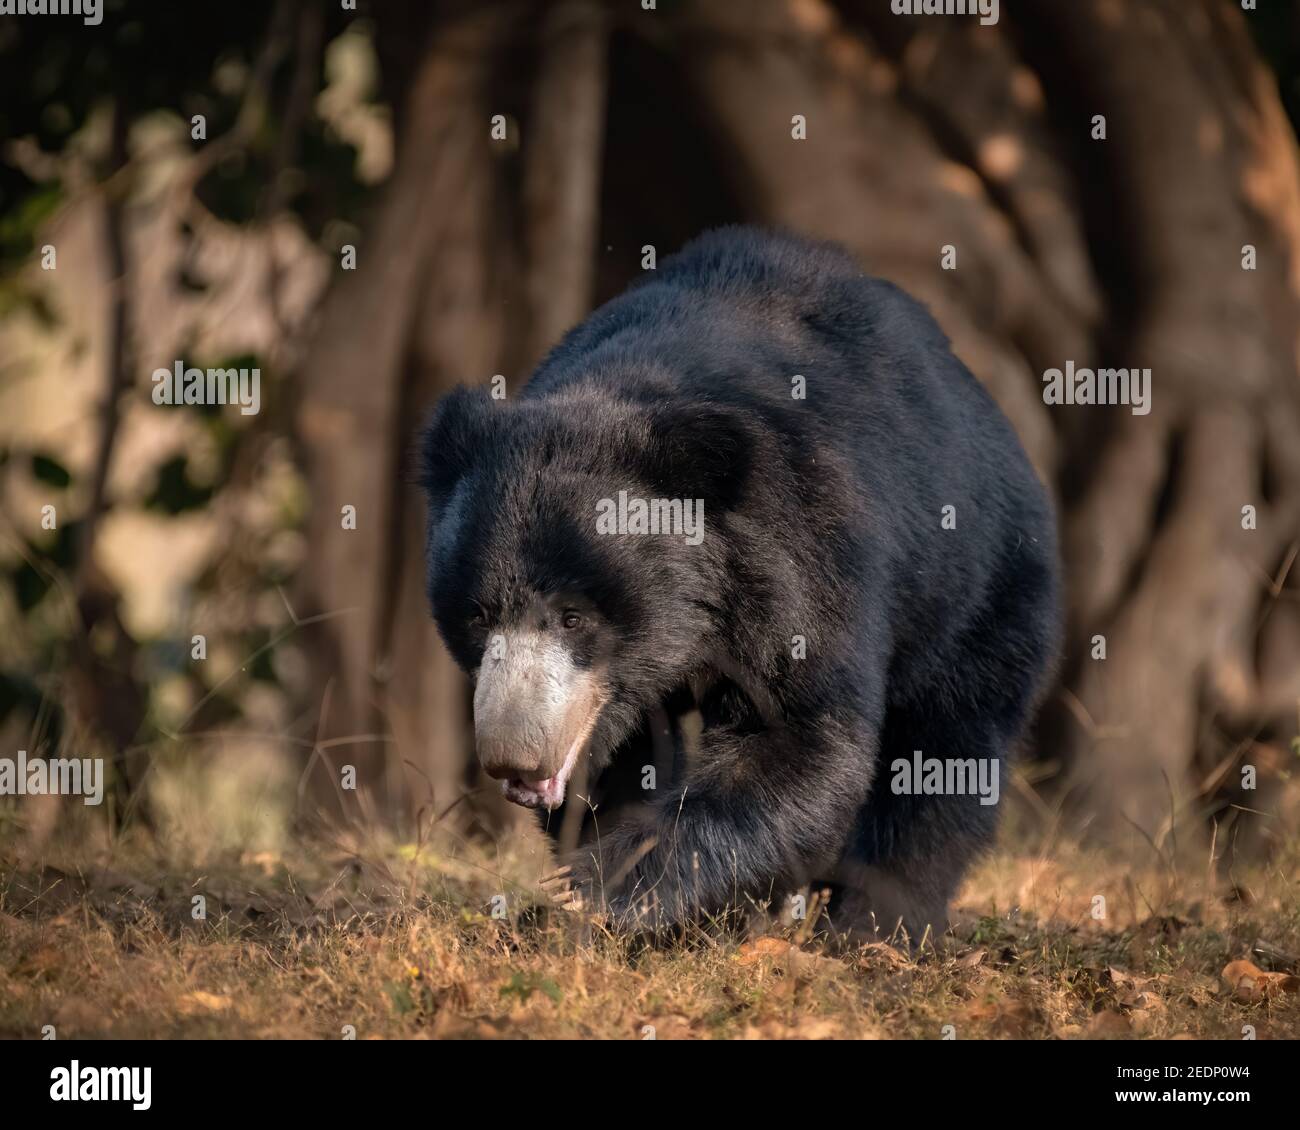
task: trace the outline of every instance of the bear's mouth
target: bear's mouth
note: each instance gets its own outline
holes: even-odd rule
[[[525,807],[544,808],[548,811],[553,811],[564,803],[568,783],[598,719],[603,701],[592,711],[571,746],[559,771],[552,776],[537,780],[530,780],[520,777],[512,777],[502,781],[502,792],[508,800]]]
[[[579,750],[576,742],[559,771],[553,776],[539,780],[531,781],[519,777],[502,781],[502,791],[509,801],[527,807],[542,807],[549,811],[559,807],[563,803],[569,778],[577,762]]]

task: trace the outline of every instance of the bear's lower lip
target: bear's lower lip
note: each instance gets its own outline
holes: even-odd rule
[[[575,741],[561,769],[554,776],[535,781],[526,781],[521,778],[513,778],[502,781],[502,790],[508,800],[526,807],[544,807],[549,811],[559,807],[563,803],[568,779],[576,763],[581,745],[581,741]]]

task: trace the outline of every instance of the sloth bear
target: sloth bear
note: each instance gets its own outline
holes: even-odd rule
[[[1060,625],[1054,511],[1007,421],[923,308],[892,284],[865,275],[845,251],[790,236],[734,227],[706,233],[567,334],[516,397],[495,400],[486,389],[457,388],[439,403],[420,440],[420,478],[428,496],[427,587],[438,630],[472,680],[477,757],[513,802],[538,809],[553,834],[570,828],[569,895],[641,926],[671,927],[751,903],[771,907],[808,884],[829,888],[831,928],[911,936],[946,928],[948,904],[967,866],[995,833],[998,773],[1032,712],[1055,653]]]

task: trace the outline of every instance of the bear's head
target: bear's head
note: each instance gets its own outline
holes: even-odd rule
[[[571,775],[585,753],[593,773],[604,769],[614,749],[665,696],[688,680],[716,640],[736,555],[723,534],[745,490],[755,440],[743,413],[722,405],[677,402],[667,398],[621,399],[588,386],[509,401],[492,399],[485,390],[457,389],[442,400],[420,438],[420,478],[428,497],[427,582],[434,619],[455,659],[474,679],[474,724],[479,762],[516,804],[553,809],[562,804]]]

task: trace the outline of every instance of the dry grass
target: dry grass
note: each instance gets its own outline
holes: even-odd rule
[[[61,1037],[341,1037],[351,1025],[359,1038],[518,1037],[643,1038],[650,1027],[658,1039],[784,1037],[940,1038],[950,1024],[958,1038],[1194,1037],[1240,1039],[1248,1023],[1262,1039],[1300,1037],[1294,955],[1300,953],[1300,870],[1294,857],[1239,873],[1228,897],[1198,876],[1060,848],[1051,861],[1007,846],[973,873],[959,902],[961,923],[953,936],[911,958],[882,943],[836,957],[800,933],[749,941],[701,937],[686,947],[647,951],[601,933],[579,940],[571,916],[538,910],[536,854],[502,855],[460,846],[451,855],[393,847],[356,852],[304,845],[288,854],[244,853],[188,864],[121,842],[93,865],[49,850],[38,864],[9,850],[0,869],[0,1036],[31,1037],[51,1023]],[[207,920],[191,917],[196,893],[207,897]],[[1236,967],[1225,981],[1225,966],[1244,957],[1265,972]],[[503,894],[506,917],[493,917],[493,897]],[[1097,895],[1106,899],[1105,919],[1092,917]]]

